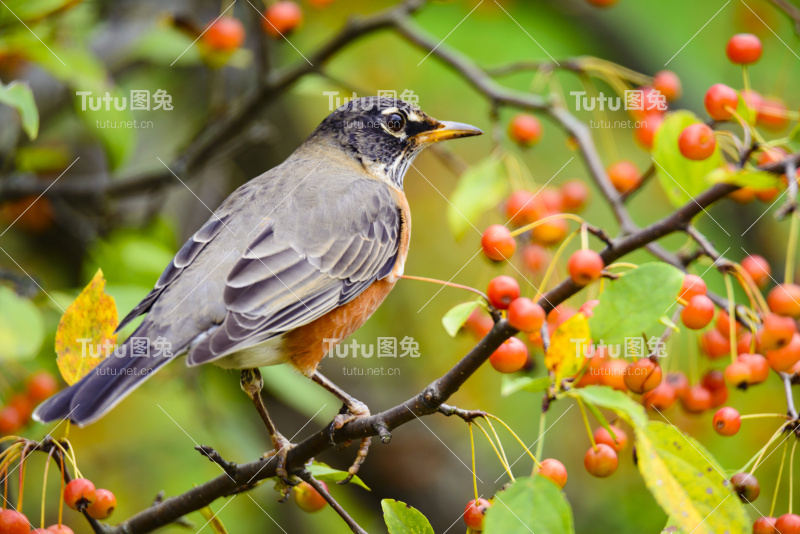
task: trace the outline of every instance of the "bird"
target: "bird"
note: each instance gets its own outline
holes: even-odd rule
[[[261,397],[262,380],[259,368],[287,363],[341,400],[344,406],[331,425],[331,430],[370,413],[366,405],[352,397],[319,372],[318,366],[329,350],[363,325],[402,277],[410,240],[411,214],[403,188],[406,171],[422,150],[436,142],[482,134],[482,130],[467,124],[435,120],[417,106],[400,99],[378,96],[352,99],[330,113],[285,161],[237,188],[179,250],[150,291],[120,322],[117,332],[141,314],[145,318],[126,341],[83,378],[39,405],[32,416],[41,423],[68,419],[79,428],[99,420],[164,365],[183,355],[187,366],[208,364],[241,371],[240,385],[256,407],[271,437],[278,475],[286,480],[286,457],[292,445],[274,426]],[[141,348],[165,339],[170,350],[152,356]],[[369,437],[364,440],[349,475],[354,474],[367,455]]]

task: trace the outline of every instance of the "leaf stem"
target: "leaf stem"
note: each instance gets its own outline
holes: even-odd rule
[[[785,463],[786,455],[788,447],[788,442],[784,442],[784,447],[780,467],[779,469],[772,501],[770,509],[769,516],[773,516],[775,510],[778,493],[780,486],[783,471]]]
[[[479,498],[477,483],[475,452],[474,436],[472,426],[472,422],[468,422],[468,426],[470,435],[471,453],[472,461],[471,463],[472,467],[473,483],[475,499],[477,501]]]
[[[792,284],[794,279],[794,273],[797,249],[798,231],[800,227],[800,215],[797,210],[794,210],[791,215],[789,239],[787,245],[786,260],[785,267],[784,280],[786,284]]]
[[[458,289],[469,291],[478,295],[486,301],[489,302],[488,296],[478,289],[468,286],[432,278],[407,275],[400,275],[398,278],[432,283]]]
[[[580,397],[576,397],[581,413],[593,450],[597,451],[597,445],[595,441],[592,433],[591,428],[582,399]]]
[[[734,294],[733,285],[731,281],[731,277],[727,272],[723,276],[726,288],[728,301],[729,333],[729,339],[732,362],[736,362],[738,356],[736,336],[736,320]]]

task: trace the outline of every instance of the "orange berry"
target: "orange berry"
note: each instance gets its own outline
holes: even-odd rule
[[[515,142],[524,146],[530,146],[540,142],[542,135],[542,127],[540,121],[534,116],[527,114],[517,114],[511,121],[509,125],[509,137]]]
[[[566,468],[560,461],[550,458],[542,461],[540,467],[539,474],[555,483],[559,488],[563,489],[567,481],[568,476]]]
[[[683,323],[687,328],[696,330],[701,329],[708,325],[712,320],[714,316],[714,304],[706,295],[695,295],[690,299],[688,305],[681,311],[681,319]]]
[[[542,326],[546,318],[546,314],[542,306],[525,297],[515,299],[509,306],[507,318],[510,325],[518,330],[528,333],[538,331]]]
[[[302,10],[299,5],[292,1],[286,0],[282,0],[271,5],[266,9],[262,23],[262,29],[271,37],[277,39],[287,35],[301,24],[303,19],[303,15]]]
[[[566,237],[568,230],[567,222],[563,219],[553,219],[540,224],[532,229],[531,236],[533,241],[544,246],[552,246],[558,244]]]
[[[615,425],[610,425],[610,427],[616,437],[616,440],[612,437],[610,432],[605,427],[598,427],[593,433],[593,437],[596,443],[600,444],[600,443],[608,445],[618,453],[626,448],[629,440],[627,435],[622,429]]]
[[[674,404],[678,397],[674,387],[665,381],[660,384],[650,391],[644,394],[642,398],[642,404],[647,408],[652,408],[661,411],[667,410]]]
[[[526,345],[519,338],[511,337],[502,344],[489,358],[491,366],[500,373],[513,373],[522,369],[528,361],[528,351]]]
[[[245,37],[245,31],[244,27],[240,21],[234,17],[228,16],[223,16],[210,24],[206,31],[202,35],[203,42],[213,49],[230,52],[240,47],[244,41]]]
[[[777,350],[766,351],[766,357],[772,369],[778,372],[785,372],[792,368],[800,359],[800,334],[795,333],[789,343],[785,346]]]
[[[507,309],[513,301],[520,297],[520,288],[518,283],[513,277],[502,275],[491,280],[487,289],[487,295],[492,306],[498,309]]]
[[[482,235],[481,244],[484,253],[490,260],[498,262],[511,258],[516,248],[516,242],[510,231],[502,225],[497,224],[489,227]]]
[[[612,447],[605,444],[597,444],[597,448],[590,448],[585,455],[584,460],[584,465],[587,471],[592,475],[596,477],[603,478],[608,477],[616,471],[618,464],[618,456]]]
[[[77,478],[70,481],[64,488],[64,500],[68,507],[80,511],[84,510],[94,502],[96,498],[96,489],[93,483],[87,479],[83,478]]]
[[[780,284],[772,289],[767,296],[767,303],[771,311],[777,314],[796,318],[800,317],[800,286],[796,284]]]
[[[610,359],[606,358],[601,367],[600,372],[601,372],[600,379],[601,384],[609,386],[619,391],[627,392],[627,387],[625,377],[628,365],[623,359]]]
[[[648,358],[641,358],[627,367],[625,377],[625,385],[631,391],[638,394],[642,394],[652,390],[661,383],[662,375],[662,371],[659,364]]]
[[[304,511],[310,513],[316,512],[324,508],[327,502],[321,494],[312,486],[304,481],[294,487],[294,499],[297,505]],[[320,481],[320,483],[326,491],[328,489],[326,484]]]
[[[581,180],[569,180],[561,185],[560,189],[562,197],[563,209],[569,212],[578,213],[583,210],[589,197],[589,189]]]
[[[52,374],[46,371],[40,371],[33,374],[27,381],[27,394],[32,402],[37,403],[44,401],[58,391],[58,382]]]
[[[680,97],[682,93],[682,89],[680,79],[674,72],[667,70],[663,70],[656,73],[653,80],[653,88],[663,94],[668,101],[673,101]]]
[[[641,181],[641,177],[638,168],[631,162],[627,160],[621,160],[608,167],[607,172],[610,182],[619,193],[623,194],[637,187]]]
[[[105,519],[111,516],[116,507],[117,503],[116,498],[112,492],[106,489],[97,489],[95,492],[96,499],[88,507],[86,511],[90,517],[100,520]]]
[[[476,500],[472,500],[467,503],[463,516],[466,525],[471,529],[479,532],[483,530],[484,517],[487,511],[491,507],[491,503],[485,499],[480,498]]]
[[[691,274],[684,275],[684,277],[681,289],[679,293],[679,298],[682,298],[687,301],[691,300],[691,298],[697,295],[707,295],[707,287],[705,282],[699,276]]]
[[[684,410],[690,413],[701,413],[711,408],[712,406],[712,394],[706,389],[699,385],[689,388],[686,392],[680,399]]]

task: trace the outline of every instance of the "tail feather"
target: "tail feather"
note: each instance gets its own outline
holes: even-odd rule
[[[81,427],[91,423],[103,416],[137,388],[163,365],[174,358],[163,356],[130,356],[130,339],[124,344],[127,356],[119,357],[112,355],[105,359],[81,380],[50,398],[36,408],[32,417],[41,423],[69,419],[77,426]]]

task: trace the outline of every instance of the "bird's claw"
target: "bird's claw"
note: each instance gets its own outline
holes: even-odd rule
[[[334,438],[335,431],[341,428],[345,425],[357,419],[371,416],[369,408],[363,403],[359,401],[354,401],[342,407],[339,414],[336,415],[328,427],[327,432],[330,443],[335,446],[337,444]],[[365,437],[361,441],[356,459],[348,470],[348,477],[343,480],[338,482],[338,484],[347,484],[356,475],[360,467],[366,459],[371,442],[371,437]],[[349,445],[350,441],[345,444]]]
[[[296,446],[281,434],[277,433],[272,438],[274,449],[263,454],[263,458],[270,458],[268,462],[272,461],[273,458],[277,458],[277,464],[275,472],[277,477],[290,487],[296,485],[289,478],[286,466],[289,451]]]

